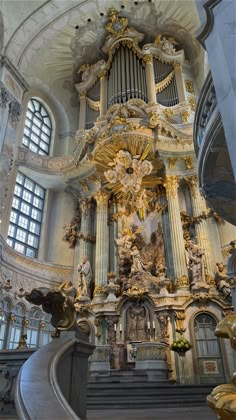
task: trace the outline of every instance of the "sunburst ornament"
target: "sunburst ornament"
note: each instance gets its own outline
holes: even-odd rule
[[[143,221],[147,213],[151,208],[151,203],[154,197],[151,190],[156,188],[157,184],[162,184],[162,179],[156,175],[158,169],[162,168],[162,163],[154,155],[152,145],[152,141],[142,136],[125,134],[121,136],[113,136],[113,141],[107,144],[100,145],[94,152],[94,162],[105,187],[112,191],[115,197],[125,206],[129,213],[137,212],[138,216]]]
[[[122,186],[121,190],[125,193],[129,191],[134,194],[138,193],[140,191],[143,177],[149,175],[152,171],[153,167],[151,163],[147,160],[140,160],[140,155],[132,156],[130,152],[124,150],[120,150],[116,155],[114,161],[109,163],[109,166],[112,166],[114,168],[104,172],[105,177],[110,184],[115,184],[119,181]]]

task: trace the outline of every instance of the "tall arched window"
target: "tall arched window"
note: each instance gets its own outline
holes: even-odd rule
[[[43,155],[48,155],[50,150],[50,146],[52,134],[52,123],[49,115],[47,110],[39,100],[35,98],[31,98],[28,103],[25,122],[24,133],[23,137],[22,144],[34,152]]]
[[[218,339],[215,335],[216,322],[215,318],[208,313],[201,313],[196,316],[194,320],[194,330],[196,361],[195,366],[200,379],[200,383],[219,383],[223,380],[225,380],[225,377],[223,364],[220,344]]]
[[[23,324],[23,320],[25,315],[25,311],[22,305],[18,304],[17,304],[14,309],[12,315],[11,326],[10,326],[8,348],[10,349],[14,349],[18,346],[21,335],[23,332],[23,328],[24,328]]]
[[[20,172],[17,173],[15,187],[9,226],[8,233],[7,243],[19,252],[31,257],[37,257],[38,252],[43,210],[45,194],[45,189]]]
[[[0,349],[4,349],[6,347],[6,343],[8,331],[8,326],[9,314],[11,309],[11,305],[9,301],[7,299],[3,299],[1,303],[0,301]]]

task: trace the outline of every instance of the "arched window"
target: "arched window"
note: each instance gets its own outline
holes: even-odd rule
[[[27,344],[29,348],[34,348],[39,346],[39,327],[42,314],[40,310],[36,308],[32,308],[29,313],[28,315],[28,319],[29,323],[27,327],[26,333],[27,335]]]
[[[49,115],[47,110],[39,100],[35,98],[31,98],[28,103],[25,122],[24,133],[23,137],[22,144],[34,152],[43,155],[48,155],[50,150],[50,146],[52,134],[52,123]]]
[[[221,350],[220,344],[218,339],[215,335],[215,330],[217,322],[213,316],[208,313],[201,313],[196,316],[194,320],[194,331],[196,359],[197,364],[196,365],[198,375],[200,379],[200,383],[209,383],[220,382],[225,379]]]
[[[23,332],[23,320],[25,315],[25,311],[21,304],[17,304],[14,309],[12,315],[11,325],[10,327],[8,347],[10,349],[14,349],[18,346],[21,335]]]
[[[19,252],[31,257],[37,257],[38,252],[43,210],[45,194],[45,189],[18,171],[15,187],[9,226],[8,233],[7,243]]]
[[[44,320],[45,321],[41,322],[40,335],[39,342],[39,346],[45,345],[52,341],[52,337],[51,336],[52,334],[55,330],[51,324],[50,322],[51,318],[51,315],[46,315]]]
[[[11,309],[10,303],[7,299],[3,299],[3,300],[0,304],[0,349],[4,349],[6,347],[7,331],[9,314]]]

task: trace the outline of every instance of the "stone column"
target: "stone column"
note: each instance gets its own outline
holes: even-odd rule
[[[179,102],[182,102],[186,100],[185,96],[185,92],[183,83],[182,70],[182,66],[178,63],[177,62],[174,66],[176,82],[178,93],[179,98]]]
[[[94,298],[94,302],[99,302],[103,301],[106,296],[103,289],[107,282],[108,260],[108,249],[109,251],[108,242],[108,228],[107,224],[108,214],[108,194],[100,189],[95,197],[97,204],[96,227],[96,239],[95,274],[95,283]]]
[[[100,117],[101,117],[105,116],[107,108],[107,74],[105,71],[100,74]]]
[[[185,249],[181,219],[180,215],[180,211],[177,190],[178,190],[179,180],[177,176],[167,175],[165,181],[164,185],[166,189],[166,194],[168,202],[168,206],[170,229],[170,233],[172,250],[174,269],[175,280],[178,287],[181,288],[188,288],[188,275],[186,262]]]
[[[84,255],[85,256],[86,256],[88,260],[89,260],[91,264],[91,240],[88,239],[91,235],[91,208],[92,204],[91,202],[91,198],[84,198],[84,199],[80,201],[81,217],[81,227],[80,231],[81,235],[79,249],[79,263]]]
[[[212,247],[210,229],[208,225],[208,220],[202,219],[200,223],[196,223],[195,226],[196,240],[200,247],[205,253],[206,269],[207,270],[206,275],[213,277],[215,271],[215,264],[212,252]],[[198,187],[198,182],[196,176],[192,176],[185,178],[190,188],[192,204],[193,217],[198,217],[207,211],[205,201],[201,196]]]
[[[79,125],[78,129],[80,130],[84,130],[85,129],[86,115],[86,92],[81,92],[80,95],[80,103],[79,120]]]
[[[156,103],[155,81],[154,76],[153,61],[153,57],[150,55],[148,55],[144,57],[143,60],[145,64],[146,78],[147,87],[148,101],[150,103]]]
[[[119,262],[118,247],[115,241],[118,237],[118,220],[113,220],[112,216],[118,212],[118,205],[113,201],[114,202],[110,203],[111,208],[111,218],[109,228],[109,239],[110,243],[109,262],[109,271],[114,272],[117,277],[119,274]]]

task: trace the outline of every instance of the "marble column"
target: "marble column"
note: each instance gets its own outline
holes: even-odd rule
[[[177,62],[174,66],[176,82],[178,93],[179,98],[179,102],[182,102],[186,100],[185,96],[185,92],[184,87],[182,73],[182,66],[178,63]]]
[[[84,130],[85,129],[86,117],[86,92],[81,92],[80,95],[80,102],[79,119],[79,125],[78,129],[80,130]]]
[[[166,195],[168,202],[169,221],[170,227],[170,234],[172,250],[173,261],[173,265],[175,280],[178,288],[188,288],[188,275],[186,262],[185,249],[181,219],[180,215],[180,211],[177,190],[178,190],[179,180],[177,176],[167,175],[165,181],[164,185],[166,189]]]
[[[147,88],[148,102],[151,103],[156,103],[155,81],[154,78],[153,58],[151,55],[150,55],[148,55],[144,57],[143,60],[145,64],[146,78]]]
[[[106,91],[107,85],[107,74],[106,72],[102,72],[100,75],[100,117],[101,117],[105,116],[107,108],[107,89]]]
[[[109,257],[109,270],[110,272],[114,272],[117,277],[119,274],[119,262],[118,247],[116,243],[116,239],[118,238],[118,219],[114,220],[114,218],[112,218],[111,222],[110,220],[109,231],[110,248]],[[118,211],[118,204],[113,201],[114,202],[110,203],[111,209],[111,217],[117,213]]]
[[[91,202],[91,198],[84,198],[84,199],[80,201],[81,217],[81,228],[80,230],[81,234],[79,250],[79,262],[83,258],[81,257],[86,256],[89,261],[91,258],[91,241],[89,240],[88,239],[91,234],[91,208],[92,204]]]
[[[212,252],[213,243],[212,245],[211,237],[210,228],[208,224],[208,220],[202,220],[195,224],[195,228],[196,240],[200,247],[205,253],[206,269],[206,275],[213,277],[216,268]],[[198,182],[196,176],[192,176],[185,178],[190,188],[192,204],[193,217],[198,217],[204,213],[202,212],[207,212],[205,201],[201,196],[198,187]]]
[[[102,302],[106,296],[103,289],[107,283],[108,261],[109,261],[108,254],[109,249],[108,236],[108,224],[107,226],[108,218],[108,194],[100,189],[95,197],[97,203],[96,226],[96,244],[95,279],[94,302]]]

